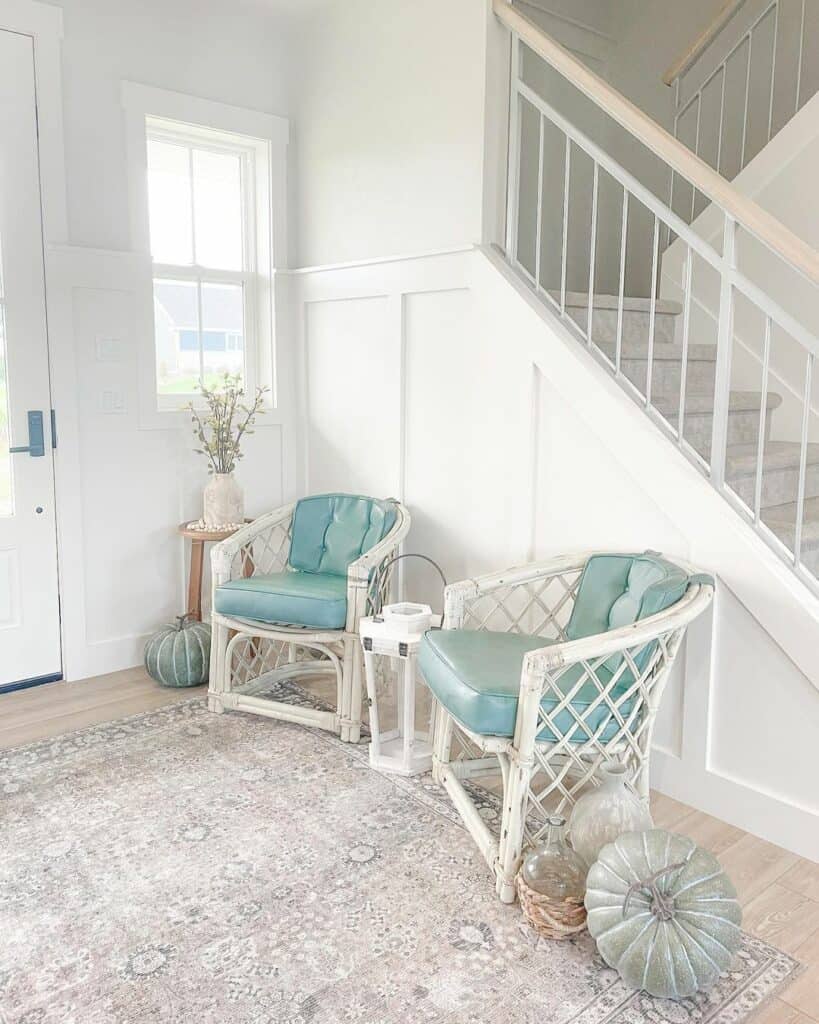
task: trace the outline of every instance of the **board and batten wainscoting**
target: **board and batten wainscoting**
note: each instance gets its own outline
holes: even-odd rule
[[[641,412],[554,318],[538,309],[489,249],[460,250],[284,273],[282,290],[296,337],[300,401],[298,487],[304,493],[339,489],[399,497],[413,512],[413,531],[405,549],[425,553],[440,563],[450,581],[571,550],[655,548],[705,566],[721,577],[713,614],[693,625],[661,707],[652,766],[653,787],[805,856],[819,859],[819,805],[806,759],[816,759],[814,738],[819,724],[819,680],[802,671],[811,663],[795,594],[788,594],[781,566],[731,514],[696,471],[656,431],[646,430]],[[410,562],[401,566],[404,595],[437,605],[440,582]],[[775,642],[777,631],[793,653],[790,660]],[[776,680],[776,715],[771,715],[771,681]]]

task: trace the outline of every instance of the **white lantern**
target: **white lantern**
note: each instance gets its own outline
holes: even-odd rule
[[[373,768],[408,776],[431,770],[435,704],[431,694],[427,694],[428,709],[423,716],[423,729],[416,728],[416,702],[417,654],[424,632],[440,623],[440,616],[432,614],[430,606],[405,602],[384,606],[380,617],[361,619],[360,634],[363,648],[371,734],[370,763]],[[387,669],[394,682],[394,708],[384,706],[387,694],[377,694],[379,668]],[[391,728],[383,729],[383,723],[389,715],[394,718]],[[388,662],[379,666],[378,659]]]

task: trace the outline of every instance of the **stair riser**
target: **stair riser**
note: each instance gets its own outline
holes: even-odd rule
[[[600,343],[616,343],[618,314],[616,309],[593,309],[592,334],[594,341]],[[649,316],[648,312],[623,311],[623,338],[624,342],[647,343],[649,335]],[[655,342],[674,343],[676,327],[679,318],[674,314],[664,313],[655,315]],[[587,325],[587,307],[567,307],[567,314],[585,333]]]
[[[744,444],[757,444],[759,428],[759,410],[735,410],[728,413],[728,446]],[[684,439],[708,461],[710,454],[713,424],[713,413],[697,413],[695,414],[686,414],[684,424]],[[672,426],[676,426],[678,416],[674,415],[666,417]],[[766,421],[766,440],[770,439],[770,416]]]
[[[799,474],[796,468],[768,469],[763,474],[761,496],[761,509],[794,502],[798,499],[798,484]],[[732,488],[749,507],[753,507],[754,500],[755,478],[746,476],[731,479],[729,473],[729,482]],[[808,465],[806,469],[805,484],[805,498],[819,497],[819,465]]]
[[[686,394],[714,394],[715,366],[714,361],[692,360],[687,363],[686,376]],[[668,360],[654,362],[652,373],[652,390],[654,394],[679,395],[681,376],[681,363]],[[621,364],[622,373],[644,393],[647,369],[647,359],[622,359]]]

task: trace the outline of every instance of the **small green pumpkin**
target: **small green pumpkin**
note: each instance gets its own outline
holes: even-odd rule
[[[145,648],[144,661],[145,667],[150,676],[164,687],[189,687],[203,684],[208,681],[211,633],[209,625],[200,622],[188,615],[177,617],[177,623],[165,625],[150,638]]]
[[[729,969],[741,942],[741,911],[734,887],[714,856],[686,837],[654,828],[648,831],[625,833],[603,848],[589,871],[585,901],[588,927],[606,964],[614,968],[628,985],[659,998],[680,1000],[712,987],[721,973]]]

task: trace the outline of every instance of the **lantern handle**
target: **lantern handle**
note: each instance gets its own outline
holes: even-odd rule
[[[426,555],[418,553],[404,553],[393,557],[379,566],[375,578],[375,589],[376,593],[380,592],[381,581],[385,576],[388,569],[394,564],[402,559],[411,558],[415,558],[423,560],[433,566],[439,575],[443,585],[442,596],[448,585],[447,580],[443,571],[439,564],[430,557]],[[380,612],[373,616],[374,622],[383,622]]]

